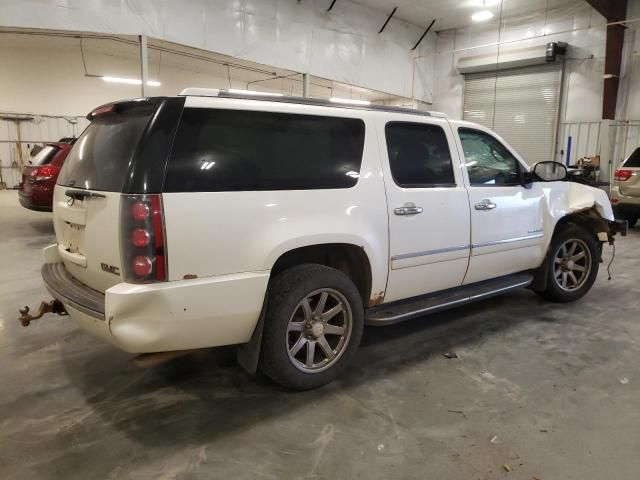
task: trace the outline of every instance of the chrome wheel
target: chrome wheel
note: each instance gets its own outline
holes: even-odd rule
[[[353,320],[351,308],[345,297],[338,291],[326,287],[312,292],[299,302],[289,320],[287,331],[287,349],[290,360],[297,369],[307,373],[315,373],[323,371],[336,363],[345,350],[351,336]]]
[[[558,286],[565,291],[574,291],[582,287],[587,280],[591,271],[592,257],[588,246],[583,240],[577,239],[570,239],[559,246],[554,258],[554,278]]]

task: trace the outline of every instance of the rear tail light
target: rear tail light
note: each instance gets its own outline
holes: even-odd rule
[[[40,182],[44,182],[49,181],[54,178],[59,168],[52,166],[44,166],[33,169],[30,174],[33,181],[37,183]]]
[[[147,283],[167,280],[165,236],[164,231],[164,218],[162,204],[160,195],[123,195],[121,206],[121,250],[122,264],[125,281],[136,283]]]
[[[614,173],[614,180],[621,181],[626,181],[634,174],[634,170],[622,169],[616,169]]]

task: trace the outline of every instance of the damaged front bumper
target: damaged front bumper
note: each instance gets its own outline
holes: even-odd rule
[[[622,236],[626,236],[628,232],[629,228],[628,221],[624,220],[617,219],[613,221],[609,221],[609,232],[610,236],[609,243],[613,243],[613,237],[618,234]]]

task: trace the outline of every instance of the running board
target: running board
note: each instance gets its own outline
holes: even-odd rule
[[[502,294],[520,288],[529,286],[533,279],[533,274],[529,272],[523,272],[446,290],[409,299],[385,304],[369,309],[367,313],[366,323],[372,325],[387,325],[462,305]]]

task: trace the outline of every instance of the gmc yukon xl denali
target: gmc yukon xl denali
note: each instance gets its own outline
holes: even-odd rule
[[[385,107],[366,107],[314,99],[234,94],[219,90],[187,89],[178,97],[144,98],[107,104],[89,113],[90,125],[74,145],[55,186],[53,213],[57,243],[45,248],[42,278],[54,301],[44,303],[36,316],[22,310],[24,324],[48,311],[68,315],[83,329],[127,352],[152,355],[226,345],[238,345],[240,363],[251,372],[259,369],[276,382],[291,389],[311,389],[330,382],[354,359],[365,324],[386,325],[526,287],[554,302],[570,302],[585,296],[596,278],[603,246],[627,225],[616,223],[605,192],[563,180],[567,170],[560,164],[542,161],[530,169],[514,149],[489,129],[467,122],[450,120],[441,114]]]

